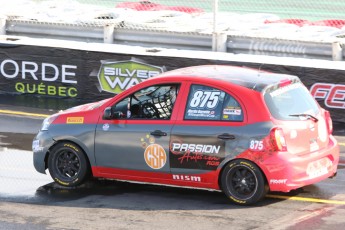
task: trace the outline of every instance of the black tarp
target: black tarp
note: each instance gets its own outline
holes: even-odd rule
[[[0,103],[8,103],[33,107],[52,109],[64,109],[82,103],[96,101],[113,96],[114,92],[109,91],[109,87],[115,87],[125,88],[160,72],[190,66],[212,64],[220,64],[241,66],[260,69],[266,71],[297,75],[310,90],[313,86],[313,93],[320,105],[330,111],[334,122],[345,122],[345,70],[316,68],[279,65],[207,59],[207,57],[193,58],[172,57],[152,55],[133,55],[120,53],[100,52],[72,49],[25,45],[14,45],[0,48]],[[126,80],[131,77],[131,82]],[[117,75],[119,79],[115,79]]]

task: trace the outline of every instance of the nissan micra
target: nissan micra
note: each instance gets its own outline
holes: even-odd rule
[[[297,76],[265,72],[253,69],[229,66],[208,65],[191,67],[170,71],[142,82],[113,97],[102,101],[79,106],[55,114],[45,119],[39,132],[33,141],[34,165],[38,172],[45,173],[47,169],[55,182],[63,186],[73,187],[81,184],[91,177],[101,178],[223,191],[232,202],[242,205],[247,205],[255,203],[262,199],[268,191],[287,192],[335,176],[339,159],[339,148],[335,139],[332,135],[332,120],[329,112],[320,107]]]

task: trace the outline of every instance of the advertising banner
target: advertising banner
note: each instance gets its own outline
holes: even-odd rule
[[[13,45],[0,47],[0,92],[1,96],[0,103],[9,102],[14,104],[52,109],[65,109],[71,106],[88,102],[96,101],[113,96],[138,83],[166,71],[184,67],[199,65],[215,64],[241,66],[260,69],[264,71],[296,75],[300,78],[320,104],[323,107],[330,111],[334,122],[345,122],[345,71],[341,70],[278,65],[249,62],[244,63],[231,61],[218,60],[203,58],[189,58],[141,55],[134,55],[119,53],[99,52],[73,49],[23,45]]]

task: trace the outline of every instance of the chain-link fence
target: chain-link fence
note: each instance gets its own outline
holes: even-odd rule
[[[303,1],[297,0],[279,1],[259,0],[203,0],[199,1],[165,0],[146,1],[120,0],[62,0],[58,1],[42,0],[13,0],[3,2],[0,13],[12,20],[20,20],[47,23],[69,23],[85,26],[96,25],[107,23],[111,20],[122,21],[121,25],[129,28],[169,30],[191,32],[201,32],[210,31],[213,27],[215,6],[217,6],[217,22],[219,30],[230,31],[261,30],[279,27],[283,30],[302,32],[309,29],[303,28],[310,25],[328,27],[327,32],[341,30],[345,24],[345,1],[337,0],[332,1],[308,0]]]
[[[296,41],[328,42],[326,49],[330,49],[332,43],[337,42],[342,46],[345,35],[345,1],[337,0],[332,1],[308,0],[281,0],[273,1],[263,0],[259,1],[249,0],[194,0],[188,1],[176,0],[172,1],[164,0],[146,1],[122,0],[62,0],[58,1],[44,0],[13,0],[3,2],[0,13],[7,23],[2,22],[2,34],[57,38],[73,40],[91,41],[145,46],[149,43],[154,43],[154,46],[181,48],[181,43],[185,48],[209,50],[208,44],[212,44],[213,50],[222,51],[231,49],[235,53],[243,46],[248,49],[248,44],[234,44],[238,38],[249,40],[253,38],[268,39],[275,41],[280,40]],[[219,43],[225,44],[230,35],[234,40],[232,44],[224,45],[220,48],[214,48]],[[214,37],[215,33],[223,33],[223,37]],[[338,53],[343,52],[337,45]]]

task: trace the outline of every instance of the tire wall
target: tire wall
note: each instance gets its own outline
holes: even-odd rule
[[[9,103],[16,105],[38,107],[52,109],[65,109],[72,106],[88,102],[96,101],[110,97],[137,83],[162,72],[189,66],[215,64],[242,66],[252,68],[259,68],[264,71],[274,72],[297,75],[308,88],[321,106],[330,111],[334,122],[345,122],[345,70],[316,68],[273,64],[264,64],[257,62],[243,62],[221,59],[210,59],[206,57],[190,58],[183,57],[161,56],[157,53],[153,55],[136,55],[117,52],[113,50],[109,52],[100,52],[65,48],[24,45],[14,45],[6,46],[2,45],[0,49],[0,104]]]

